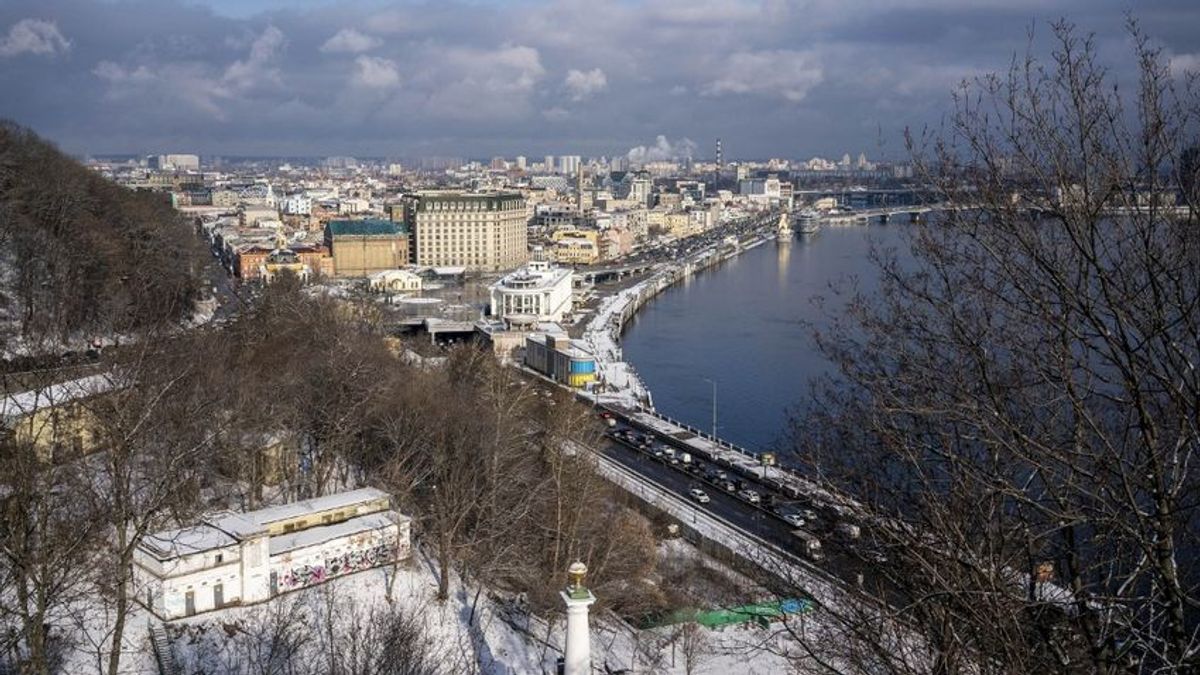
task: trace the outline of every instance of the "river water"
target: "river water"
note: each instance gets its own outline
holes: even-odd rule
[[[647,384],[658,411],[707,431],[712,425],[712,381],[716,382],[718,436],[753,450],[771,450],[786,431],[789,408],[807,403],[812,380],[833,368],[816,349],[812,336],[813,328],[827,325],[827,317],[844,304],[833,289],[855,286],[868,292],[876,287],[878,276],[870,257],[872,247],[905,248],[902,224],[828,227],[813,235],[796,235],[790,242],[770,242],[663,292],[640,311],[622,338],[623,354]]]

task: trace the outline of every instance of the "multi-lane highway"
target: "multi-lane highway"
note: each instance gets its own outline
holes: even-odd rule
[[[886,554],[874,547],[868,532],[864,533],[860,525],[845,520],[837,511],[803,495],[797,497],[785,495],[729,462],[702,456],[692,447],[676,438],[637,424],[619,410],[611,409],[603,412],[604,420],[613,419],[599,452],[658,486],[689,500],[696,513],[703,511],[718,517],[732,526],[775,545],[808,567],[818,569],[844,583],[878,597],[892,595],[881,588],[877,567],[888,563]],[[708,496],[708,503],[700,503],[690,492],[697,488]],[[759,500],[753,502],[747,490],[755,492]],[[688,453],[690,461],[684,461],[683,453]]]

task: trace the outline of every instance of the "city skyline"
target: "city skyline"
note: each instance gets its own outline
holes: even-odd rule
[[[1038,3],[985,3],[967,9],[931,0],[848,7],[822,2],[500,2],[427,4],[362,2],[111,2],[17,0],[0,7],[0,84],[22,95],[5,97],[0,115],[30,126],[75,154],[178,152],[235,156],[534,156],[567,152],[588,156],[621,156],[639,148],[656,155],[710,157],[715,137],[724,140],[726,158],[834,156],[865,151],[871,158],[903,158],[902,130],[939,124],[956,82],[1006,67],[1032,25],[1039,37],[1049,33],[1047,22],[1063,15],[1094,31],[1101,54],[1119,53],[1127,44],[1118,3],[1061,2],[1048,11]],[[1200,39],[1189,29],[1200,21],[1200,7],[1168,1],[1139,4],[1137,17],[1179,70],[1200,64]],[[1113,75],[1131,86],[1135,64],[1117,60]]]

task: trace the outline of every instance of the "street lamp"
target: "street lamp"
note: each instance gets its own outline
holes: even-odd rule
[[[717,439],[717,384],[715,380],[705,377],[701,377],[712,385],[712,438],[715,443]]]

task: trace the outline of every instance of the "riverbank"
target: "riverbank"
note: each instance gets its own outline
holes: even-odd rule
[[[662,263],[645,279],[602,300],[587,325],[581,338],[596,359],[597,375],[602,387],[593,395],[598,402],[617,405],[630,409],[654,409],[651,393],[630,363],[624,360],[620,343],[621,335],[638,310],[663,291],[700,272],[711,268],[776,238],[775,232],[760,232],[732,243],[719,243],[696,253],[681,262]]]

